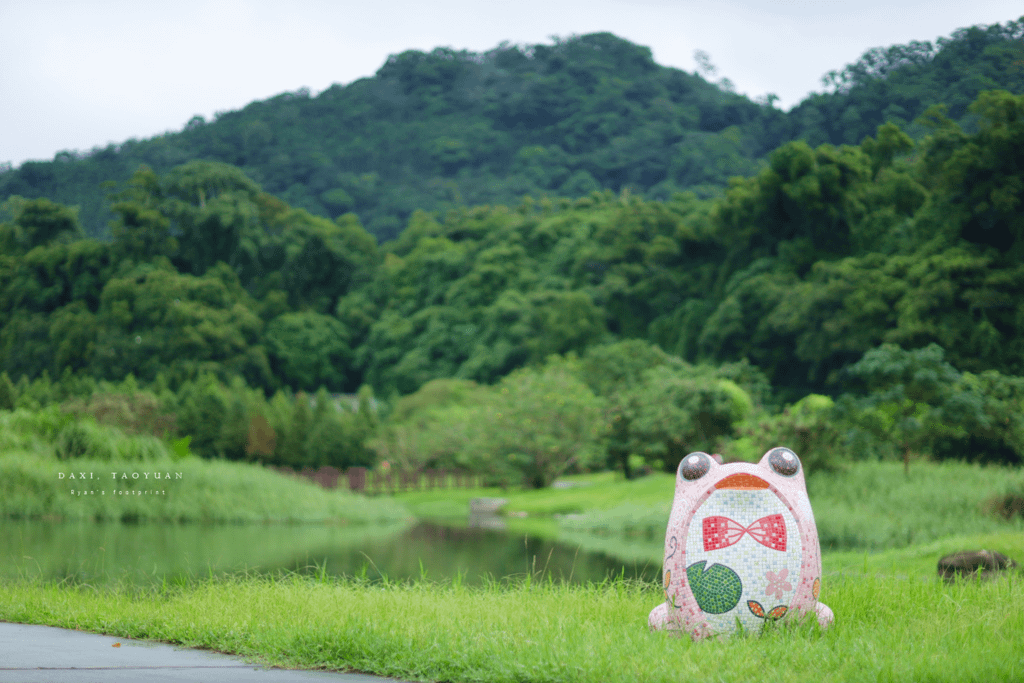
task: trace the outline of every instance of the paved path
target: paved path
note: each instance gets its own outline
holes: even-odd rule
[[[344,683],[384,683],[395,680],[370,675],[263,668],[233,656],[153,642],[128,639],[44,626],[0,622],[0,683],[124,683],[141,681],[156,683],[210,682],[215,683],[310,683],[314,681]]]

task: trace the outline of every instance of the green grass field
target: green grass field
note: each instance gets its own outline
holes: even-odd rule
[[[882,565],[829,578],[820,597],[837,614],[834,626],[825,632],[810,624],[774,628],[758,637],[742,636],[696,643],[646,628],[647,613],[663,598],[657,585],[612,580],[600,585],[576,586],[543,581],[542,577],[475,588],[452,584],[366,582],[325,577],[228,578],[147,590],[128,587],[106,591],[25,581],[6,583],[0,594],[0,620],[41,623],[134,638],[151,639],[239,654],[252,661],[291,668],[361,671],[419,681],[535,682],[782,681],[1018,681],[1024,678],[1024,577],[1017,575],[986,583],[971,580],[945,586],[929,571],[894,574]],[[904,548],[887,558],[902,569],[916,566],[912,551]],[[987,537],[964,537],[969,546],[990,542]]]

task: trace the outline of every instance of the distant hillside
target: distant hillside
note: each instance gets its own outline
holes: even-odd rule
[[[1024,93],[1024,18],[1007,24],[961,29],[934,47],[926,42],[869,51],[860,61],[828,76],[831,92],[810,97],[788,114],[724,90],[696,75],[655,64],[649,49],[602,32],[524,48],[503,44],[483,54],[439,48],[429,53],[410,51],[390,57],[374,77],[332,87],[315,97],[302,90],[255,103],[207,122],[196,116],[182,131],[77,155],[63,151],[51,162],[29,162],[0,176],[0,196],[45,197],[77,207],[86,234],[106,238],[109,234],[105,181],[125,182],[142,163],[161,173],[192,159],[223,161],[240,167],[266,191],[317,215],[332,217],[352,211],[380,241],[396,237],[415,208],[442,212],[461,205],[514,204],[524,195],[586,196],[595,190],[629,188],[650,198],[668,198],[678,190],[692,190],[701,196],[717,194],[730,176],[751,175],[764,167],[765,154],[790,139],[856,144],[885,121],[911,122],[933,103],[949,103],[951,117],[964,122],[966,107],[983,90],[995,88]]]
[[[949,38],[940,38],[935,46],[926,41],[869,50],[854,64],[828,74],[822,79],[831,92],[812,95],[788,113],[786,134],[791,139],[803,139],[814,146],[824,142],[835,144],[859,144],[865,137],[874,135],[879,124],[891,121],[919,137],[923,130],[910,124],[933,104],[942,103],[948,106],[947,115],[971,131],[975,122],[966,109],[983,90],[1001,89],[1017,94],[1024,92],[1024,16],[1015,22],[957,29]]]

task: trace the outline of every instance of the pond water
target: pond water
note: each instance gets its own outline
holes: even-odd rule
[[[183,581],[193,577],[242,573],[313,572],[323,568],[328,574],[409,580],[424,576],[431,581],[445,581],[461,574],[463,583],[478,584],[488,576],[498,579],[534,572],[577,583],[602,580],[611,575],[654,580],[661,568],[644,563],[626,561],[598,552],[586,552],[576,546],[534,538],[501,530],[470,526],[465,522],[421,522],[388,526],[135,524],[4,520],[0,525],[0,577],[28,576],[98,585],[124,580],[136,585]]]

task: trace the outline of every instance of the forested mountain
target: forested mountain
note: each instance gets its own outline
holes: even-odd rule
[[[926,131],[912,124],[928,107],[940,103],[947,105],[947,115],[972,131],[974,122],[967,109],[982,90],[1001,89],[1018,94],[1024,92],[1024,20],[1023,16],[1019,21],[959,29],[947,38],[940,38],[935,46],[926,41],[869,50],[858,62],[828,74],[821,80],[831,91],[809,97],[788,113],[786,135],[791,139],[803,139],[815,146],[823,142],[834,144],[857,144],[883,123],[891,121],[907,129],[915,139]]]
[[[5,205],[14,219],[0,224],[0,369],[14,376],[86,372],[94,377],[187,380],[209,370],[225,377],[239,374],[252,386],[352,390],[367,381],[382,393],[409,393],[434,378],[456,377],[490,383],[526,364],[620,339],[643,338],[688,361],[719,363],[746,359],[764,371],[776,390],[790,396],[843,390],[843,370],[884,342],[912,349],[938,343],[961,370],[1024,374],[1024,273],[1020,264],[1024,249],[1024,96],[988,90],[969,108],[979,130],[966,134],[936,106],[919,119],[931,132],[918,144],[891,122],[857,146],[785,144],[771,153],[766,168],[750,178],[735,178],[717,200],[679,193],[667,202],[645,199],[628,191],[450,210],[443,216],[416,211],[399,238],[379,247],[352,212],[332,221],[288,206],[230,165],[195,160],[161,175],[143,168],[114,196],[112,242],[84,238],[71,209],[44,199],[11,199]]]
[[[1024,457],[1024,95],[985,90],[968,109],[974,131],[964,131],[936,105],[916,120],[927,133],[916,142],[895,123],[885,123],[857,146],[784,142],[750,178],[732,178],[720,197],[703,199],[690,192],[655,201],[629,191],[597,191],[577,199],[553,197],[413,214],[397,239],[379,245],[353,212],[330,220],[290,206],[228,163],[196,159],[159,174],[145,166],[111,192],[111,239],[86,238],[73,209],[45,198],[10,197],[0,216],[0,409],[59,402],[103,415],[109,403],[152,417],[158,398],[203,455],[257,459],[296,466],[372,464],[367,438],[376,433],[380,458],[496,471],[512,463],[537,486],[551,481],[529,463],[548,458],[557,440],[569,456],[587,440],[588,463],[605,461],[629,472],[635,455],[652,467],[673,468],[688,450],[727,447],[750,458],[765,443],[788,443],[827,459],[840,452],[852,457],[923,449],[936,456],[1020,463]],[[417,393],[420,406],[460,391],[466,402],[377,431],[370,390],[395,407],[398,396]],[[330,393],[358,390],[360,411],[340,418],[327,411]],[[95,393],[101,381],[119,382],[127,394]],[[307,398],[289,392],[317,390],[316,412]]]
[[[51,162],[30,162],[0,175],[0,196],[45,197],[77,208],[86,235],[108,239],[111,214],[102,184],[107,181],[125,182],[143,163],[160,175],[191,160],[221,161],[238,167],[265,191],[315,215],[331,218],[352,211],[379,241],[395,238],[416,209],[437,212],[472,205],[516,205],[523,195],[578,198],[604,188],[662,200],[688,188],[701,197],[715,196],[731,176],[751,176],[765,166],[765,155],[787,140],[857,144],[887,120],[906,126],[933,104],[947,103],[950,116],[971,128],[966,106],[983,90],[995,88],[1024,93],[1024,21],[960,30],[937,44],[919,43],[869,51],[860,61],[828,76],[831,92],[812,96],[789,113],[750,100],[692,74],[655,64],[648,49],[603,32],[525,47],[504,44],[484,54],[440,48],[428,53],[410,51],[390,57],[374,77],[331,88],[313,98],[305,91],[287,93],[205,121],[197,116],[180,132],[79,154],[62,152]],[[925,132],[912,127],[907,130],[915,139]]]

